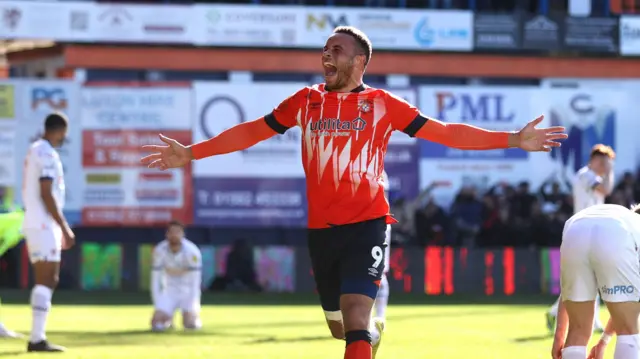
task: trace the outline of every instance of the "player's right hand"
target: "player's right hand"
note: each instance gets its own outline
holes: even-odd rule
[[[607,160],[605,162],[605,175],[608,175],[611,170],[613,169],[613,164],[614,166],[613,160],[607,158]]]
[[[142,147],[144,150],[153,152],[151,154],[142,158],[141,163],[145,164],[149,168],[156,168],[162,170],[173,168],[183,167],[193,159],[190,147],[185,146],[176,140],[172,139],[160,134],[158,138],[167,145],[146,145]]]
[[[75,235],[71,229],[67,225],[63,230],[63,239],[62,248],[63,250],[67,250],[71,248],[75,245]]]
[[[602,341],[600,341],[594,346],[593,346],[587,358],[588,359],[604,359],[605,350],[607,344]]]

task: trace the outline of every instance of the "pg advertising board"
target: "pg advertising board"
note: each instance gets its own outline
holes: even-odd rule
[[[24,159],[32,142],[40,138],[44,131],[44,120],[50,113],[58,111],[67,115],[69,122],[67,137],[62,146],[57,150],[61,159],[65,176],[66,192],[66,198],[64,212],[71,223],[78,223],[82,206],[82,192],[83,184],[82,180],[81,139],[82,126],[79,115],[79,84],[68,81],[17,81],[12,82],[15,86],[14,106],[17,120],[15,126],[16,135],[14,140],[15,148],[15,185],[19,190],[22,180]],[[16,200],[18,204],[22,204],[21,193],[17,189],[16,194]]]
[[[529,179],[531,175],[529,166],[530,154],[517,149],[478,151],[468,151],[450,148],[439,144],[420,140],[420,181],[423,188],[434,182],[448,185],[438,187],[433,194],[435,199],[442,204],[448,204],[463,185],[473,186],[482,191],[499,182],[504,181],[511,183]],[[529,101],[533,88],[511,87],[420,87],[420,109],[425,115],[433,117],[445,122],[464,123],[492,130],[511,131],[519,129],[532,119]]]
[[[170,88],[84,87],[81,93],[81,113],[83,124],[82,160],[84,171],[81,177],[84,188],[83,195],[84,207],[82,212],[83,224],[91,226],[112,225],[139,226],[164,224],[175,218],[189,224],[192,218],[191,166],[161,172],[141,165],[139,161],[143,154],[142,145],[162,143],[157,136],[160,132],[185,144],[191,143],[191,92],[189,88]]]

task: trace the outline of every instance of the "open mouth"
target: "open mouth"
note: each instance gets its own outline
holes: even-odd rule
[[[329,76],[333,76],[337,74],[337,67],[331,63],[325,62],[323,65],[325,78],[326,77]]]

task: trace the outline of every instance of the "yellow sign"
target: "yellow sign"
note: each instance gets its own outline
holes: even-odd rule
[[[121,182],[121,175],[117,173],[109,174],[102,173],[98,174],[86,174],[86,183],[103,184],[116,184]]]
[[[306,25],[308,30],[310,30],[314,27],[320,30],[332,30],[340,26],[347,26],[349,25],[346,14],[344,14],[333,16],[329,14],[314,15],[310,13],[307,16],[307,21]]]
[[[15,119],[14,102],[14,86],[7,84],[0,84],[0,119]]]

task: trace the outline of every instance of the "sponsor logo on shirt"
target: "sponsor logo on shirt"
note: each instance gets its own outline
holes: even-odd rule
[[[335,137],[340,136],[350,136],[352,131],[363,131],[366,127],[366,121],[360,117],[358,117],[350,121],[347,121],[336,118],[324,118],[318,121],[312,122],[310,126],[312,131],[311,133],[312,137],[329,136]]]

